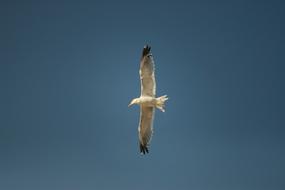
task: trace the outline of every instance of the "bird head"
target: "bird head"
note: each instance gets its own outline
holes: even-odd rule
[[[135,104],[139,104],[139,100],[140,99],[136,98],[132,100],[128,106],[129,107]]]

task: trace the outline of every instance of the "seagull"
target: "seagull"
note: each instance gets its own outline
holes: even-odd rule
[[[165,112],[164,107],[165,101],[168,100],[167,95],[162,96],[157,98],[155,97],[156,93],[156,84],[154,70],[155,70],[153,57],[151,53],[151,47],[147,45],[143,48],[140,64],[140,68],[139,72],[141,84],[141,95],[139,98],[135,98],[130,102],[129,107],[132,105],[137,104],[140,106],[140,118],[138,130],[139,140],[140,154],[144,154],[149,152],[149,146],[153,132],[153,123],[155,108],[159,109],[160,111]]]

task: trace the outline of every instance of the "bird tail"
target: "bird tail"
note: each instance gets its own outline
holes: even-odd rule
[[[156,98],[156,107],[162,111],[162,112],[166,112],[165,111],[164,109],[166,100],[168,100],[168,99],[167,95],[166,95]]]
[[[147,146],[140,143],[140,153],[142,154],[149,153],[148,147]]]

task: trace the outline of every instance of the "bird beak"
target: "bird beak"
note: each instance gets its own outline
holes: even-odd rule
[[[127,106],[129,107],[133,104],[131,103]]]

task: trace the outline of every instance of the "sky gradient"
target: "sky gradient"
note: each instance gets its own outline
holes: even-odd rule
[[[137,1],[110,1],[41,3],[40,1],[16,2],[1,1],[0,12],[1,29],[0,34],[0,152],[0,189],[7,190],[107,190],[111,189],[122,190],[168,190],[173,189],[186,190],[278,190],[285,189],[285,131],[284,102],[285,62],[285,22],[284,3],[278,1],[253,3],[253,1],[222,1],[214,3],[210,1]],[[139,154],[137,129],[139,120],[139,106],[127,107],[131,99],[140,96],[139,63],[142,49],[145,44],[151,45],[156,66],[157,96],[168,94],[169,99],[166,105],[166,112],[162,113],[157,110],[154,122],[154,134],[149,154],[144,156]]]

